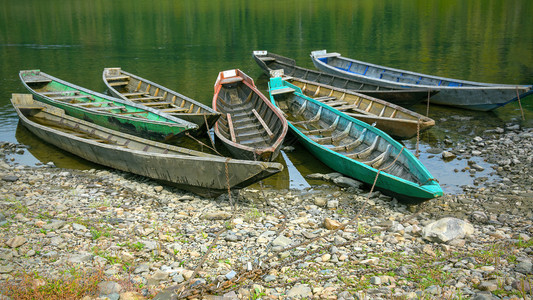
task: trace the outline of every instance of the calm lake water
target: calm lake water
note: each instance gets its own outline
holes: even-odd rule
[[[164,85],[206,104],[210,104],[213,92],[213,85],[219,71],[238,67],[257,81],[257,85],[265,92],[267,79],[251,57],[252,50],[266,50],[296,59],[298,65],[313,68],[308,54],[313,50],[325,49],[364,61],[431,74],[476,81],[515,84],[533,84],[533,0],[482,0],[460,1],[448,0],[426,1],[421,0],[325,1],[302,0],[284,1],[246,1],[242,0],[214,1],[197,0],[191,1],[160,1],[122,0],[106,1],[56,0],[52,1],[26,0],[22,1],[3,1],[0,5],[0,141],[22,142],[31,146],[29,153],[13,157],[16,161],[27,164],[52,161],[58,166],[72,168],[92,168],[96,166],[40,142],[18,125],[18,120],[9,102],[11,93],[25,92],[18,76],[19,69],[39,69],[54,76],[96,91],[106,92],[101,78],[104,67],[118,67]],[[444,163],[439,157],[427,152],[431,148],[446,148],[443,141],[446,136],[456,142],[468,141],[485,130],[513,122],[529,127],[533,126],[533,100],[531,96],[522,102],[526,120],[522,122],[518,104],[514,103],[490,113],[472,112],[434,106],[430,107],[428,115],[437,121],[437,126],[421,136],[422,161],[448,192],[457,192],[460,185],[471,184],[472,178],[465,173],[454,174],[453,169],[463,169],[467,160]],[[297,170],[304,174],[330,171],[325,165],[318,163],[297,144],[295,152],[285,153]],[[302,181],[285,172],[265,182],[283,188],[303,185]],[[421,104],[413,109],[425,115],[426,107]],[[403,141],[413,150],[416,140]],[[490,167],[483,174],[489,176]]]

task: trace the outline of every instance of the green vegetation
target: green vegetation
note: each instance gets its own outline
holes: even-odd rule
[[[71,268],[61,274],[59,278],[44,277],[34,273],[20,273],[15,276],[16,279],[6,281],[4,285],[0,287],[0,293],[13,299],[21,299],[25,300],[36,299],[79,299],[87,295],[93,295],[98,289],[98,283],[104,279],[103,270],[82,270]]]

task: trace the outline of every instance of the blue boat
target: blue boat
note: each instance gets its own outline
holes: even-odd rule
[[[396,198],[405,203],[417,204],[443,195],[443,191],[438,183],[416,157],[407,149],[379,129],[349,116],[325,104],[304,95],[300,88],[285,81],[280,77],[270,78],[269,86],[270,100],[283,111],[289,123],[289,127],[302,144],[318,159],[333,169],[345,175],[371,185],[376,181],[375,187],[385,194]]]
[[[325,50],[311,52],[311,57],[315,67],[322,71],[334,75],[348,77],[368,84],[372,84],[387,88],[425,88],[440,91],[431,97],[430,102],[436,104],[452,106],[466,109],[482,111],[489,111],[525,97],[533,93],[532,85],[517,85],[485,83],[454,79],[424,74],[398,69],[391,68],[343,57],[338,53],[329,53]]]

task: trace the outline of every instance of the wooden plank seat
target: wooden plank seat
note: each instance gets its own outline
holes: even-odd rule
[[[128,84],[130,82],[124,81],[122,82],[110,82],[109,85],[112,86],[123,86]]]
[[[127,99],[131,101],[135,101],[152,100],[161,100],[164,98],[161,96],[146,96],[148,97],[131,98]]]
[[[326,104],[329,106],[333,107],[340,106],[348,104],[348,102],[340,100],[336,101],[326,102],[322,102]]]
[[[126,97],[137,96],[146,95],[150,93],[144,92],[134,92],[132,93],[122,93],[120,94]]]
[[[228,112],[227,117],[228,128],[230,133],[231,139],[234,142],[236,142],[236,137],[234,129],[231,115]]]
[[[354,149],[363,143],[367,129],[365,128],[361,133],[359,137],[354,141],[345,145],[336,146],[334,147],[330,147],[329,149],[337,152],[338,151],[350,151]]]
[[[276,95],[286,93],[291,93],[295,91],[293,88],[289,87],[284,87],[286,88],[276,89],[270,92],[271,94],[272,95]]]
[[[313,98],[316,100],[322,102],[333,100],[337,99],[337,97],[331,96],[320,96],[322,97]]]
[[[47,92],[40,93],[46,96],[60,95],[71,94],[78,95],[79,93],[79,91],[51,91]]]
[[[114,102],[110,101],[103,101],[99,102],[85,102],[70,104],[73,106],[80,106],[93,105],[91,106],[99,105],[101,106],[105,104],[106,105],[114,104]]]
[[[334,131],[337,128],[340,118],[338,115],[333,124],[327,128],[323,128],[312,130],[307,131],[303,130],[301,130],[301,132],[307,135],[315,135],[319,134],[330,133]]]
[[[64,100],[77,99],[81,99],[85,98],[93,100],[95,99],[92,96],[88,95],[71,95],[67,96],[55,96],[49,97],[55,100]]]
[[[372,144],[368,147],[358,152],[350,154],[346,154],[347,157],[354,159],[364,159],[371,155],[371,154],[375,149],[378,143],[379,137],[380,136],[376,136]]]
[[[265,130],[269,137],[272,138],[274,137],[274,135],[263,119],[255,109],[252,109],[252,111],[255,116]]]
[[[130,78],[130,76],[124,75],[119,75],[117,76],[112,76],[105,78],[109,81],[110,80],[129,80]]]
[[[162,112],[169,113],[175,113],[184,112],[188,111],[188,108],[172,107],[174,108],[161,109]]]
[[[121,109],[121,110],[127,108],[124,106],[107,106],[103,107],[96,107],[92,109],[97,110],[99,111],[102,110],[106,110]]]
[[[376,169],[380,167],[386,160],[390,154],[391,149],[391,145],[388,145],[385,152],[382,153],[372,160],[363,162],[364,163],[371,166]]]
[[[168,105],[173,104],[172,102],[164,101],[160,102],[153,102],[141,103],[145,106],[155,106]]]
[[[233,77],[225,79],[224,78],[221,82],[221,84],[227,84],[243,81],[243,78],[239,76],[235,77]]]

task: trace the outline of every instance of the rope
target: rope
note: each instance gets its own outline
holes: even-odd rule
[[[419,186],[423,186],[424,185],[430,181],[433,181],[439,183],[439,181],[435,178],[429,178],[424,182],[419,184]]]
[[[427,108],[426,115],[428,118],[429,114],[430,98],[430,90],[428,90],[427,104]]]
[[[417,157],[418,158],[420,154],[419,153],[419,149],[420,133],[420,123],[421,119],[419,118],[417,122],[417,135],[416,150],[415,157]]]
[[[217,150],[211,147],[190,135],[190,133],[186,132],[185,135],[190,138],[192,139],[201,145],[206,147],[211,150],[215,152],[217,155],[222,156]]]
[[[522,120],[526,121],[525,120],[524,113],[522,107],[520,98],[518,89],[518,85],[516,88],[517,97],[521,113],[522,117]]]

